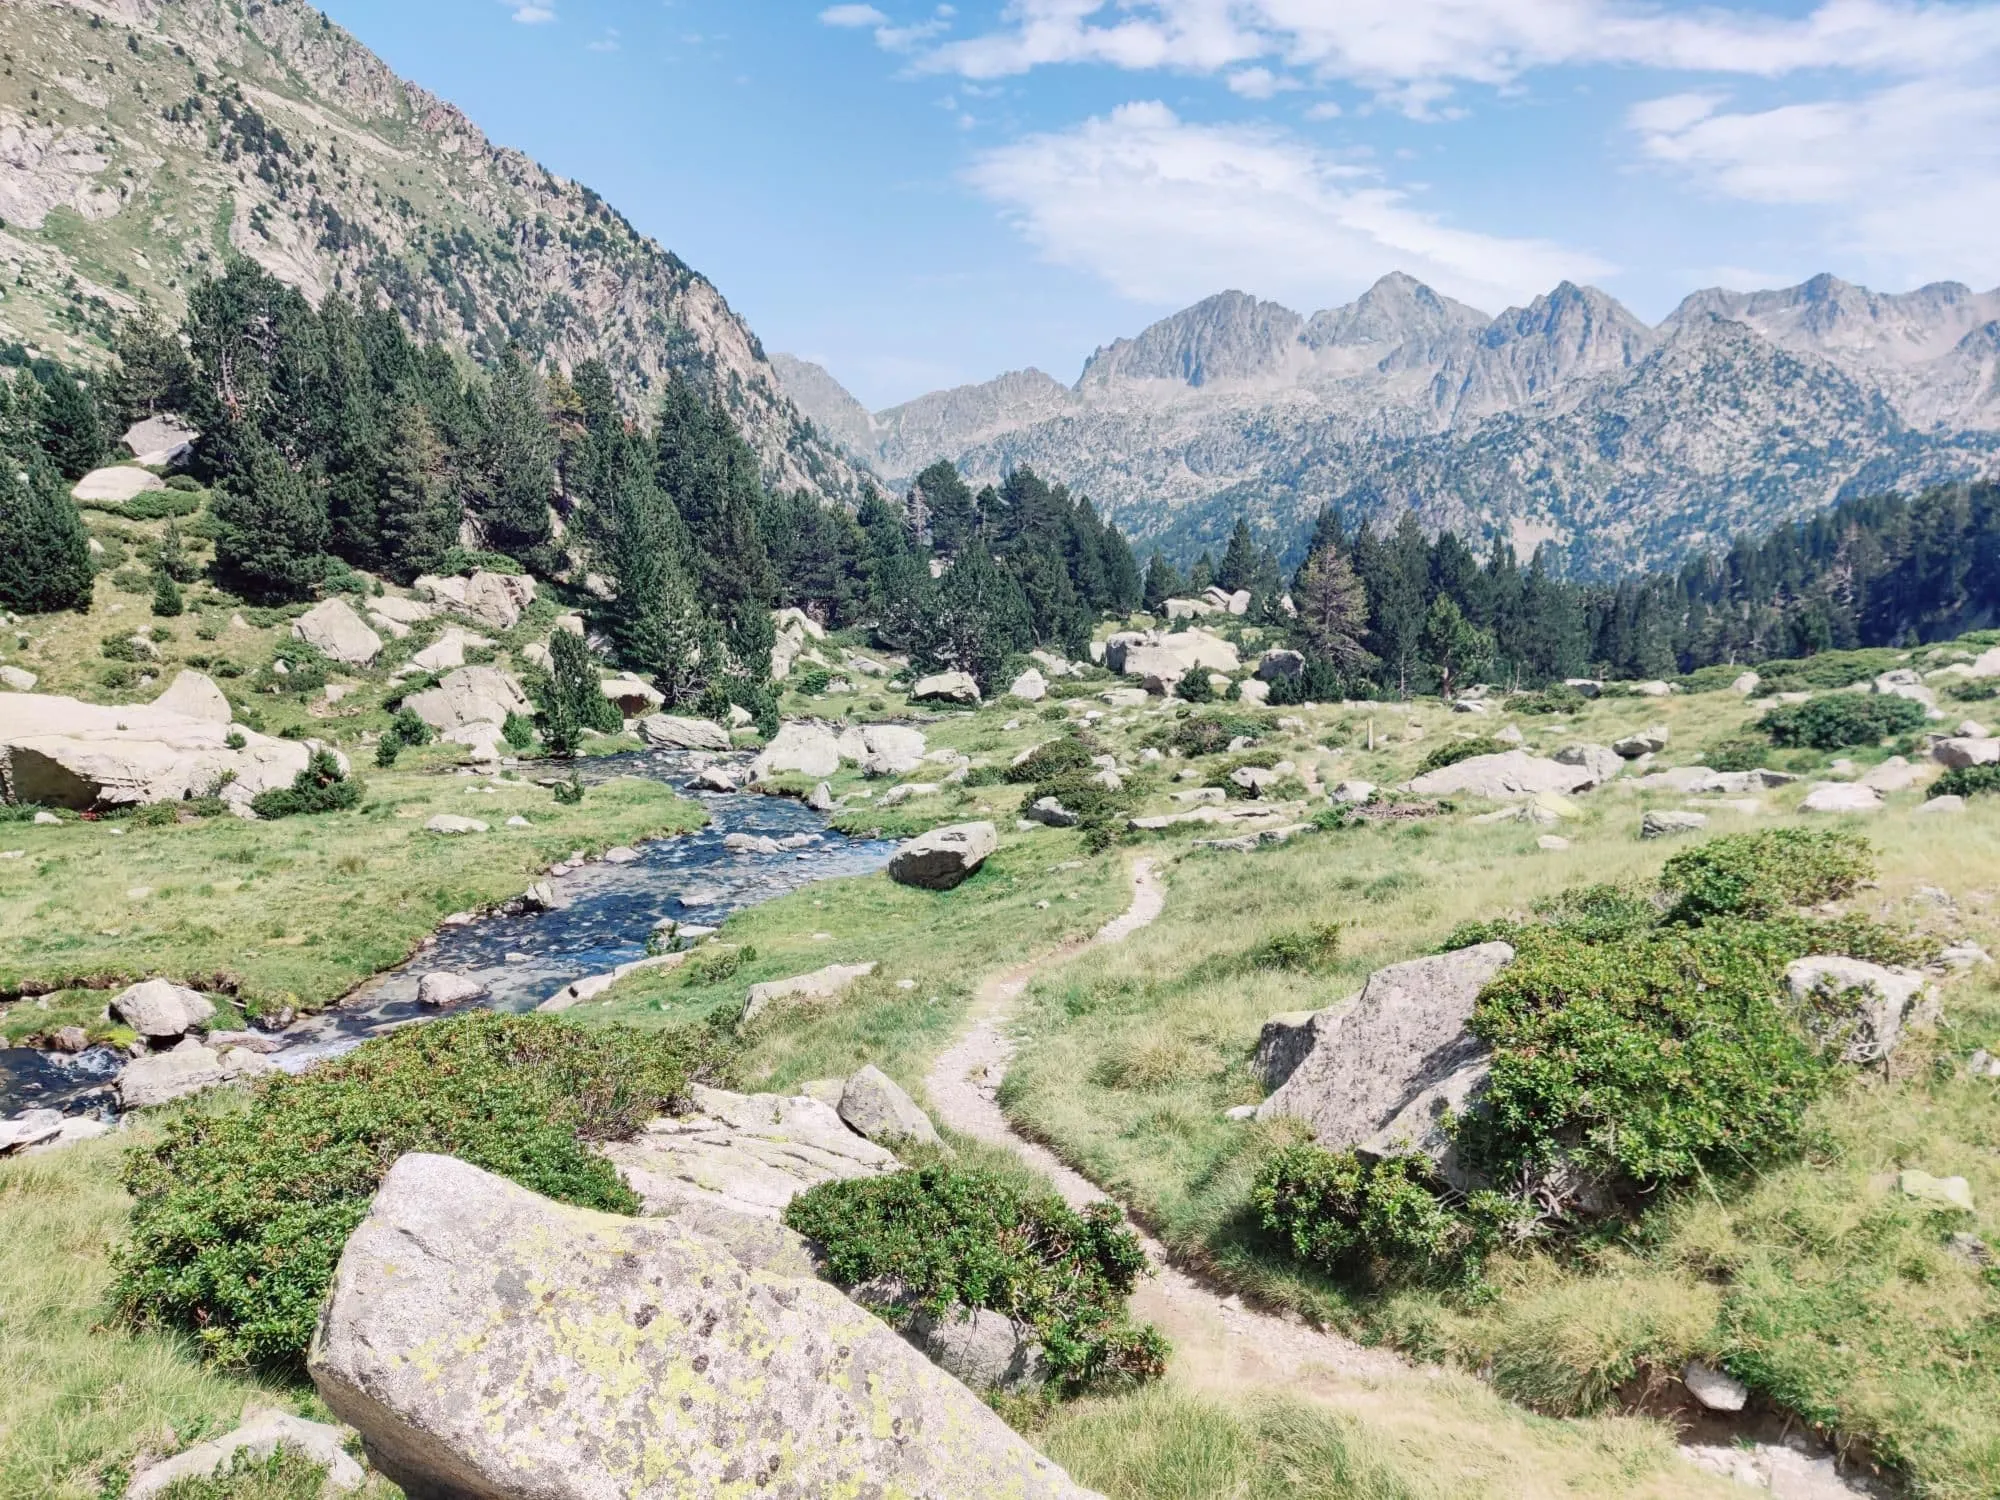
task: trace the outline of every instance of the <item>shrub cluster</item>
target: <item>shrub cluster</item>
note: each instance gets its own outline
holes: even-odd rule
[[[1514,712],[1533,715],[1569,714],[1582,711],[1589,701],[1576,689],[1558,682],[1536,692],[1517,694],[1508,699],[1508,708]]]
[[[1791,907],[1812,905],[1845,897],[1873,873],[1872,849],[1862,836],[1841,830],[1789,828],[1720,837],[1670,858],[1662,868],[1659,888],[1672,899],[1671,920],[1697,925],[1723,916],[1765,920]]]
[[[1857,650],[1821,652],[1806,658],[1767,661],[1758,665],[1761,692],[1770,692],[1838,689],[1869,681],[1881,674],[1905,664],[1901,653],[1891,648],[1865,648]]]
[[[1190,714],[1178,722],[1166,737],[1166,743],[1159,748],[1175,748],[1190,758],[1226,752],[1233,740],[1240,738],[1258,739],[1269,731],[1269,722],[1264,718],[1242,713],[1208,712]]]
[[[1984,764],[1950,769],[1928,788],[1927,797],[1932,798],[1948,795],[1966,797],[2000,793],[2000,765]]]
[[[1007,781],[1017,784],[1031,784],[1048,780],[1064,773],[1091,767],[1094,751],[1076,735],[1066,735],[1036,747],[1020,762],[1007,768],[1005,775]]]
[[[1026,1190],[990,1171],[933,1165],[873,1178],[828,1182],[792,1200],[784,1222],[816,1244],[830,1279],[845,1288],[887,1278],[903,1283],[925,1313],[944,1318],[958,1308],[993,1309],[1034,1328],[1053,1377],[1072,1390],[1113,1378],[1150,1379],[1164,1373],[1167,1345],[1154,1329],[1131,1324],[1124,1303],[1146,1264],[1142,1247],[1111,1204],[1099,1203],[1077,1214],[1051,1192]]]
[[[1909,699],[1883,694],[1840,693],[1773,708],[1757,724],[1777,746],[1831,750],[1875,744],[1886,737],[1911,733],[1923,727],[1928,720],[1924,706]]]
[[[1467,739],[1453,740],[1440,744],[1427,753],[1416,769],[1419,776],[1476,757],[1504,753],[1518,747],[1493,737],[1483,735]]]
[[[1340,953],[1342,933],[1339,923],[1322,923],[1304,929],[1275,934],[1251,950],[1250,963],[1257,968],[1317,973],[1332,965]]]
[[[1477,1216],[1447,1207],[1437,1193],[1426,1160],[1404,1156],[1365,1161],[1351,1151],[1336,1152],[1298,1142],[1274,1153],[1261,1164],[1251,1189],[1251,1202],[1265,1229],[1277,1236],[1294,1258],[1331,1273],[1381,1280],[1412,1276],[1449,1278],[1474,1265],[1490,1236]]]
[[[365,793],[365,784],[346,775],[333,751],[322,749],[312,752],[307,767],[298,773],[290,787],[272,789],[256,795],[251,801],[251,808],[260,818],[274,819],[297,815],[350,810],[359,805]]]
[[[722,1064],[720,1036],[705,1027],[659,1033],[578,1027],[551,1017],[475,1012],[394,1033],[301,1076],[274,1075],[260,1083],[243,1111],[189,1115],[170,1121],[159,1144],[132,1153],[124,1177],[134,1199],[131,1240],[116,1253],[117,1302],[129,1318],[191,1331],[209,1356],[223,1363],[293,1365],[302,1360],[340,1253],[391,1164],[412,1150],[453,1155],[559,1201],[616,1212],[636,1212],[637,1200],[592,1144],[631,1135],[656,1115],[681,1105],[689,1084]]]

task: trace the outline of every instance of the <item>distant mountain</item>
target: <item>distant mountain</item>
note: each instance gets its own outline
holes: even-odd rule
[[[836,444],[817,437],[788,397],[755,336],[708,281],[633,227],[595,193],[487,140],[457,109],[399,78],[369,51],[301,0],[78,0],[6,0],[0,17],[0,338],[86,364],[99,357],[114,318],[148,301],[174,319],[191,284],[240,251],[316,300],[331,289],[364,290],[396,307],[415,331],[487,358],[511,341],[564,367],[601,357],[634,410],[651,404],[669,370],[694,378],[726,404],[760,457],[767,483],[845,498],[858,493],[863,476]]]
[[[1392,524],[1405,510],[1479,540],[1505,535],[1523,552],[1554,541],[1573,571],[1602,575],[1673,560],[1694,548],[1824,507],[1845,496],[2000,472],[2000,295],[1947,282],[1886,296],[1825,276],[1779,292],[1698,291],[1657,327],[1649,327],[1603,291],[1568,284],[1494,318],[1393,273],[1349,305],[1305,316],[1236,291],[1220,294],[1096,351],[1070,388],[1035,370],[924,397],[841,429],[848,450],[898,484],[941,455],[983,481],[1026,462],[1088,493],[1131,534],[1187,552],[1225,537],[1238,515],[1291,539],[1323,504]],[[802,408],[828,432],[842,392],[788,385]]]

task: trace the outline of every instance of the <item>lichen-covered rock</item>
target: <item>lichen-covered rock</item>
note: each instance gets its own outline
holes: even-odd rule
[[[375,1466],[414,1495],[476,1495],[497,1500],[644,1500],[736,1494],[794,1500],[843,1495],[1071,1500],[1086,1494],[965,1389],[830,1285],[749,1266],[722,1243],[677,1220],[630,1220],[556,1204],[452,1158],[413,1154],[396,1163],[343,1253],[309,1358],[310,1373],[328,1407],[360,1431]]]
[[[929,1117],[901,1087],[870,1063],[846,1081],[837,1110],[843,1123],[871,1141],[892,1147],[899,1142],[913,1141],[925,1145],[940,1145],[940,1139]]]
[[[1571,765],[1516,750],[1497,754],[1472,757],[1419,776],[1410,783],[1411,792],[1421,797],[1471,795],[1503,800],[1531,797],[1543,792],[1574,793],[1597,783],[1595,773],[1583,766]]]
[[[998,833],[993,823],[983,821],[935,829],[905,843],[891,859],[887,872],[899,884],[940,891],[954,888],[975,873],[998,847]]]

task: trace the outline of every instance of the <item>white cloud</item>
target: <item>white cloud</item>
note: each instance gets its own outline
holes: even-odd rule
[[[1276,129],[1260,126],[1208,126],[1183,122],[1163,103],[1132,103],[1066,131],[1032,136],[983,154],[967,175],[973,186],[1005,211],[1047,260],[1097,274],[1127,298],[1154,303],[1184,304],[1229,286],[1248,287],[1306,311],[1348,299],[1388,269],[1400,268],[1451,295],[1491,308],[1526,300],[1562,279],[1598,277],[1612,269],[1592,256],[1538,240],[1497,237],[1454,228],[1418,208],[1371,169],[1336,159]]]
[[[825,25],[842,28],[862,28],[886,25],[889,18],[882,12],[869,4],[837,4],[822,11],[818,18]]]
[[[556,20],[556,14],[552,8],[534,3],[523,3],[515,6],[512,13],[512,19],[517,23],[531,25],[548,23]]]
[[[911,51],[945,32],[955,11],[950,5],[939,5],[931,19],[902,26],[892,24],[889,16],[873,5],[857,3],[836,4],[820,12],[819,19],[825,25],[850,29],[873,28],[875,43],[885,51],[900,53]]]
[[[1296,80],[1276,73],[1266,67],[1258,66],[1239,71],[1228,75],[1227,84],[1231,91],[1242,97],[1257,100],[1268,100],[1280,92],[1302,87]]]
[[[594,52],[607,53],[620,51],[620,31],[616,28],[607,28],[602,37],[587,44],[587,49]]]

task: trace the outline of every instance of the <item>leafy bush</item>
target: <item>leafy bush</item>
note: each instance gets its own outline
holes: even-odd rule
[[[559,1201],[630,1214],[640,1205],[594,1144],[631,1135],[659,1113],[682,1105],[688,1085],[721,1065],[720,1036],[704,1027],[662,1032],[577,1027],[554,1017],[473,1012],[379,1038],[304,1075],[266,1077],[242,1110],[190,1114],[168,1121],[162,1140],[129,1156],[124,1179],[134,1198],[131,1240],[116,1253],[116,1302],[131,1319],[185,1329],[219,1363],[295,1366],[302,1360],[341,1249],[394,1160],[413,1150],[453,1155]]]
[[[1033,1327],[1053,1375],[1071,1390],[1112,1378],[1151,1379],[1163,1374],[1168,1348],[1155,1329],[1132,1326],[1123,1303],[1147,1263],[1137,1237],[1122,1225],[1117,1208],[1101,1201],[1078,1215],[1051,1192],[1028,1191],[991,1172],[934,1165],[878,1177],[825,1183],[793,1199],[784,1221],[819,1247],[830,1279],[846,1288],[883,1278],[903,1282],[926,1313],[943,1318],[959,1307],[992,1309]]]
[[[359,805],[365,792],[364,783],[347,777],[333,751],[322,749],[312,752],[307,767],[296,775],[291,787],[272,789],[256,795],[251,802],[251,808],[260,818],[274,819],[298,815],[351,810]]]
[[[1779,746],[1828,750],[1871,745],[1888,736],[1912,733],[1928,722],[1924,706],[1906,698],[1879,694],[1843,693],[1814,698],[1803,703],[1783,705],[1768,712],[1757,724]]]
[[[577,771],[573,771],[567,781],[559,782],[553,788],[554,799],[559,805],[570,806],[580,805],[586,794],[586,787]]]
[[[1811,905],[1844,897],[1874,873],[1873,852],[1866,839],[1842,830],[1789,828],[1715,838],[1668,860],[1661,870],[1660,888],[1675,900],[1670,915],[1677,922],[1696,925],[1725,915],[1757,920],[1771,918],[1788,907]]]
[[[1293,1257],[1336,1274],[1361,1274],[1374,1278],[1397,1273],[1437,1274],[1475,1268],[1485,1240],[1474,1217],[1454,1212],[1439,1199],[1428,1163],[1420,1157],[1395,1157],[1365,1162],[1352,1151],[1336,1152],[1299,1142],[1278,1150],[1261,1165],[1252,1184],[1251,1202],[1266,1230],[1280,1237]]]
[[[1418,775],[1438,770],[1474,757],[1504,753],[1518,747],[1490,736],[1477,736],[1467,739],[1450,741],[1439,745],[1426,754],[1416,770]]]
[[[1944,696],[1954,701],[1971,703],[1992,701],[2000,697],[2000,681],[1989,680],[1961,680],[1953,683],[1945,689]]]
[[[393,717],[389,734],[404,747],[419,747],[430,743],[434,735],[431,727],[410,707],[399,707]]]
[[[100,655],[108,661],[134,663],[152,660],[150,654],[127,634],[113,634],[103,637],[100,644]]]
[[[1217,693],[1210,679],[1210,673],[1205,669],[1197,666],[1181,678],[1175,686],[1175,696],[1185,702],[1198,704],[1214,702],[1217,698]]]
[[[967,788],[981,788],[1005,783],[1008,779],[1006,768],[988,765],[975,767],[969,771],[961,784]]]
[[[1580,712],[1589,702],[1581,692],[1564,684],[1553,684],[1537,692],[1515,695],[1508,700],[1508,708],[1514,712],[1533,715],[1548,715]]]
[[[1869,681],[1881,674],[1904,664],[1902,654],[1891,648],[1868,648],[1859,650],[1823,652],[1808,658],[1769,661],[1758,665],[1761,692],[1820,690],[1838,689]]]
[[[1928,790],[1927,797],[1932,798],[1948,795],[1967,797],[2000,793],[2000,764],[1983,764],[1951,769],[1935,781]]]
[[[402,741],[392,734],[384,736],[377,745],[375,756],[375,763],[378,768],[386,769],[391,768],[396,764],[403,746]]]
[[[1090,767],[1094,752],[1086,742],[1072,733],[1036,747],[1026,758],[1006,769],[1005,780],[1017,784],[1033,784],[1073,771]]]
[[[151,613],[160,618],[173,618],[184,614],[185,605],[180,587],[168,573],[161,572],[156,579]]]
[[[1725,772],[1746,772],[1761,769],[1769,759],[1770,746],[1766,742],[1745,736],[1731,736],[1713,743],[1701,754],[1701,763],[1713,770]]]
[[[1339,955],[1341,942],[1341,929],[1338,923],[1322,923],[1305,929],[1273,935],[1251,951],[1251,964],[1257,968],[1318,972],[1330,966]]]
[[[1053,797],[1067,810],[1074,814],[1090,848],[1100,851],[1112,842],[1119,822],[1134,804],[1134,794],[1128,789],[1113,790],[1095,779],[1095,771],[1069,770],[1035,784],[1024,798],[1024,807],[1047,797]]]
[[[455,545],[445,551],[437,571],[442,576],[468,575],[475,571],[519,577],[527,571],[519,562],[506,554],[470,549]]]
[[[509,746],[517,752],[526,750],[534,744],[535,731],[532,719],[511,711],[506,714],[502,729],[502,737]]]
[[[1211,712],[1191,714],[1179,721],[1168,735],[1166,748],[1171,747],[1190,757],[1196,757],[1225,752],[1233,740],[1240,738],[1258,739],[1269,731],[1270,719],[1241,713]]]
[[[802,666],[790,676],[790,684],[798,693],[808,696],[823,695],[833,679],[831,673],[824,667],[809,663]]]

